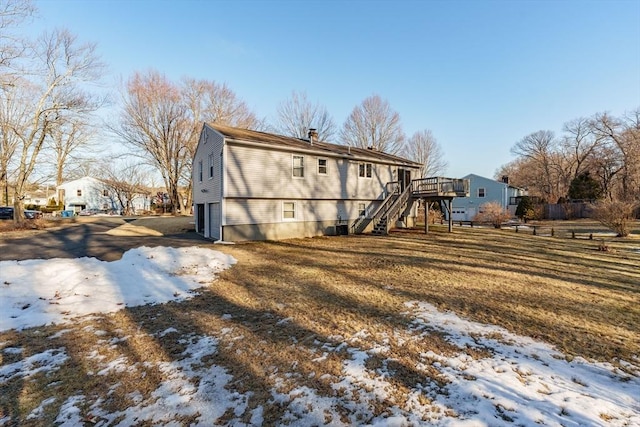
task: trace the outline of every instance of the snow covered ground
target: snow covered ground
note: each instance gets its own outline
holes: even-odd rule
[[[640,357],[630,361],[620,361],[626,368],[624,372],[607,363],[593,363],[580,358],[567,358],[550,346],[527,337],[515,335],[497,326],[474,323],[420,301],[406,301],[406,314],[411,320],[409,329],[401,332],[417,340],[435,331],[443,332],[460,351],[454,357],[426,351],[415,361],[415,372],[425,372],[424,379],[410,387],[408,399],[401,404],[394,401],[392,392],[397,385],[390,381],[393,359],[384,340],[371,345],[366,329],[347,337],[334,336],[331,343],[317,343],[322,352],[314,362],[318,364],[332,352],[347,352],[340,377],[331,378],[333,394],[303,385],[291,388],[292,375],[282,371],[272,373],[275,386],[271,392],[271,401],[287,409],[279,424],[303,426],[316,425],[344,425],[541,426],[640,426]],[[64,323],[86,314],[118,311],[123,307],[159,303],[190,298],[217,273],[235,263],[233,257],[205,248],[143,248],[128,251],[119,262],[104,262],[91,258],[0,262],[0,330],[20,329],[54,323]],[[181,416],[192,416],[197,425],[213,425],[217,419],[227,425],[262,425],[265,419],[263,406],[249,406],[251,393],[234,391],[234,377],[222,366],[212,366],[202,361],[216,352],[222,335],[234,333],[233,328],[221,329],[218,335],[179,334],[171,327],[155,335],[172,338],[187,345],[179,360],[157,363],[156,367],[170,379],[159,384],[152,396],[131,396],[135,404],[119,413],[105,411],[102,400],[90,401],[81,392],[58,402],[53,398],[44,400],[28,417],[37,422],[47,406],[56,403],[60,408],[56,422],[60,425],[77,426],[88,420],[80,408],[90,406],[90,420],[96,425],[130,425],[148,422],[158,425],[177,425]],[[0,383],[18,378],[27,381],[39,372],[54,372],[69,358],[67,348],[54,348],[20,358],[24,351],[19,342],[0,342]],[[123,356],[106,363],[96,375],[104,375],[121,370],[139,371],[141,365]],[[435,367],[448,381],[445,394],[425,373]],[[470,347],[489,351],[490,357],[475,359],[466,354]],[[0,426],[13,425],[15,421],[0,412]],[[373,357],[384,359],[382,365],[374,369],[366,362]],[[17,361],[8,364],[6,355]],[[317,376],[329,375],[319,371]]]

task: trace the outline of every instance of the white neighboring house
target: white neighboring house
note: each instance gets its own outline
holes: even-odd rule
[[[498,202],[514,216],[520,197],[527,195],[526,190],[508,184],[508,177],[503,177],[502,181],[498,181],[473,174],[470,174],[462,178],[470,181],[470,196],[465,198],[457,198],[453,200],[452,207],[452,217],[453,221],[472,221],[476,214],[478,214],[482,205],[491,202]]]
[[[389,183],[410,183],[412,177],[418,177],[420,164],[378,151],[344,146],[318,141],[317,134],[311,129],[307,140],[224,126],[204,124],[193,160],[193,197],[196,231],[211,239],[229,241],[256,240],[271,240],[332,234],[342,234],[359,219],[367,216],[385,201]],[[406,225],[412,225],[417,210],[410,206],[402,219]]]
[[[86,176],[82,178],[64,183],[57,187],[57,191],[58,201],[64,205],[64,210],[71,210],[77,213],[85,209],[95,210],[109,212],[119,212],[121,208],[119,201],[111,188],[100,180],[95,178]],[[141,194],[134,197],[132,201],[132,207],[137,212],[141,212],[149,209],[150,200],[147,196]]]

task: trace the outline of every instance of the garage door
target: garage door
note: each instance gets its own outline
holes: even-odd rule
[[[208,232],[207,237],[216,240],[220,240],[221,216],[220,205],[219,201],[215,203],[208,203],[209,210],[208,215],[209,220],[208,227]]]
[[[452,219],[455,221],[466,221],[466,209],[464,208],[460,208],[452,207]]]

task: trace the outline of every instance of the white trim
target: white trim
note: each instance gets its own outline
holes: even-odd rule
[[[358,165],[358,178],[368,179],[372,179],[373,177],[373,162],[359,162]],[[360,167],[362,166],[364,167],[363,171],[363,175],[360,175]],[[369,171],[367,171],[367,166],[369,166]],[[369,172],[369,174],[366,173]]]
[[[282,201],[282,221],[295,221],[297,218],[297,209],[296,202],[294,201]],[[292,212],[289,210],[285,211],[285,204],[289,204],[293,205],[293,217],[285,217],[285,212]]]
[[[328,158],[324,157],[318,157],[317,160],[317,167],[316,169],[317,175],[322,176],[327,176],[328,174],[329,165]],[[324,165],[325,171],[326,172],[320,172],[320,162],[322,159],[325,163]]]
[[[292,153],[291,157],[292,161],[291,166],[292,164],[292,170],[291,174],[294,179],[304,179],[305,175],[305,167],[304,163],[305,157],[304,155],[296,154]],[[295,159],[300,157],[301,161],[301,167],[297,168],[295,166]],[[302,176],[297,176],[293,173],[297,169],[301,169],[302,173]]]

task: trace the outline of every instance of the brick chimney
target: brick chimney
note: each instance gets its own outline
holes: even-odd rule
[[[318,134],[317,129],[313,128],[309,128],[308,133],[308,137],[310,144],[313,144],[313,142],[318,140]]]

